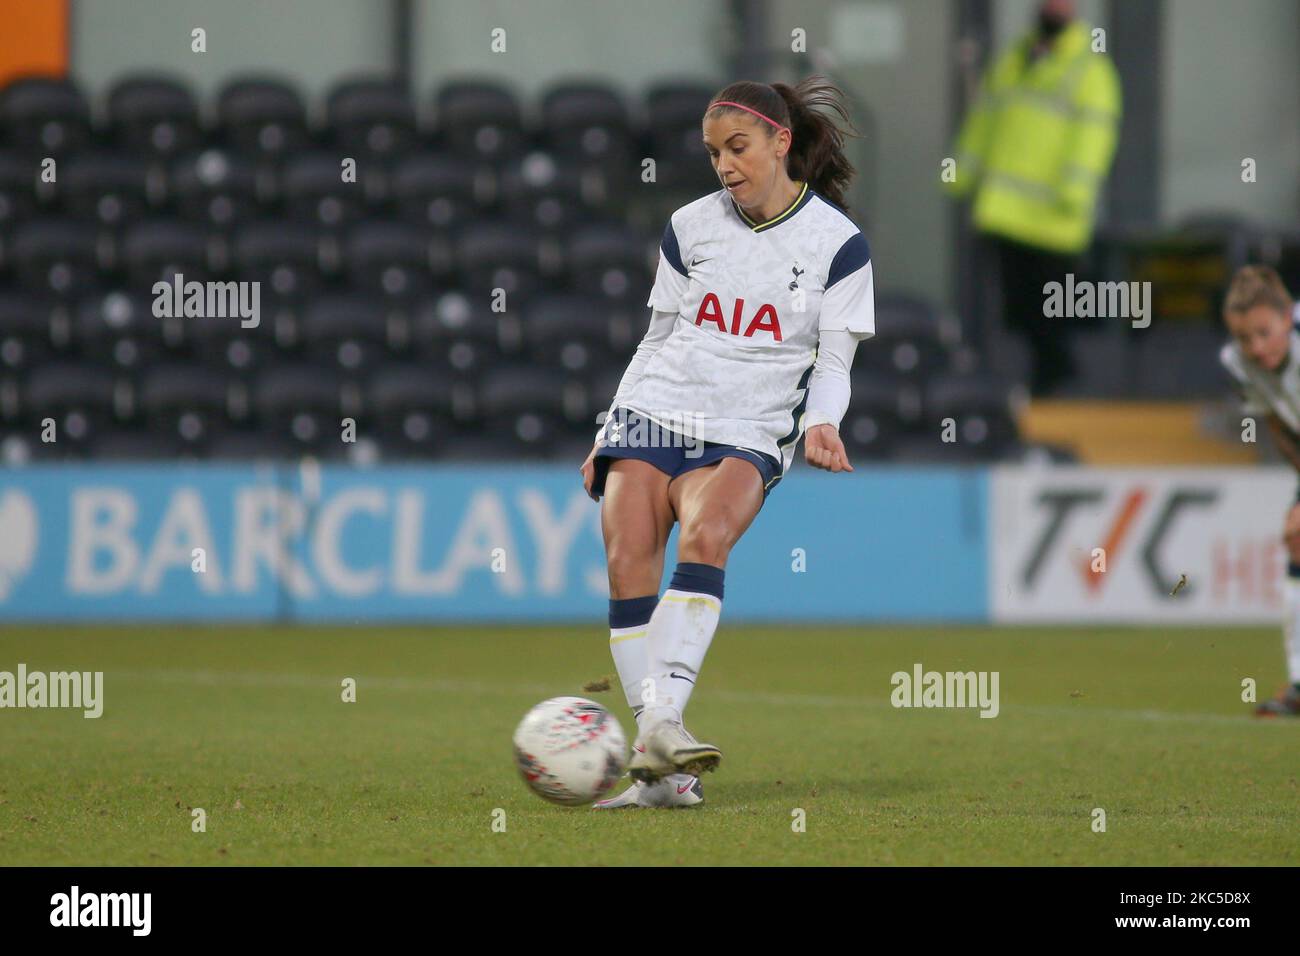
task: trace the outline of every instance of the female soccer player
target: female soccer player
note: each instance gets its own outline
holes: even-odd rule
[[[634,786],[597,806],[685,806],[703,801],[697,774],[717,767],[722,751],[689,735],[681,720],[719,620],[727,556],[792,463],[798,439],[806,428],[805,457],[810,465],[834,472],[853,471],[837,430],[849,401],[849,370],[858,341],[874,333],[873,277],[867,240],[845,212],[843,192],[855,171],[843,154],[843,132],[819,107],[829,107],[848,120],[837,89],[812,76],[794,87],[738,81],[715,95],[703,118],[703,139],[723,188],[674,211],[663,234],[647,332],[620,382],[605,424],[581,469],[587,494],[600,501],[610,589],[610,649],[639,729],[629,770]],[[659,597],[666,543],[675,521],[680,525],[676,568],[664,596]]]
[[[1224,305],[1224,319],[1234,339],[1222,348],[1219,358],[1234,378],[1243,398],[1242,414],[1264,417],[1282,454],[1300,473],[1300,332],[1296,330],[1295,303],[1274,269],[1261,266],[1246,266],[1233,276]],[[1285,518],[1283,536],[1289,555],[1283,634],[1290,684],[1274,699],[1260,703],[1255,712],[1261,716],[1300,716],[1300,491]]]

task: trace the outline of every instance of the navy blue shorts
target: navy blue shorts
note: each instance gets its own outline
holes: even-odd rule
[[[764,500],[782,477],[782,463],[771,455],[738,446],[690,439],[677,432],[655,426],[637,413],[619,406],[606,422],[603,438],[606,443],[595,455],[592,493],[598,498],[602,496],[609,467],[615,459],[626,458],[647,461],[672,479],[697,468],[711,465],[729,456],[750,461],[758,470],[764,487]],[[655,441],[648,444],[628,444],[629,440],[635,443],[638,427],[643,435],[654,436]],[[621,426],[616,433],[615,422]]]

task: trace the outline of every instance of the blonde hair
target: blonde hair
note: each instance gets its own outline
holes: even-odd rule
[[[1292,298],[1277,272],[1269,266],[1251,265],[1240,268],[1233,276],[1224,303],[1223,310],[1225,315],[1245,313],[1260,305],[1271,307],[1289,319],[1292,315],[1294,304]]]

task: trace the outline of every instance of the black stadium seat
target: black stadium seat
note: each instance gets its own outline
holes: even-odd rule
[[[84,148],[92,139],[91,115],[88,100],[74,82],[61,78],[27,77],[12,81],[0,91],[0,135],[4,142],[23,152],[38,155],[63,155]]]
[[[423,301],[413,313],[411,325],[411,344],[423,359],[449,366],[462,376],[477,375],[500,362],[506,353],[502,343],[502,320],[483,304],[475,306],[469,297],[459,292],[449,292],[435,298]]]
[[[151,427],[189,446],[194,446],[225,427],[235,382],[232,376],[212,369],[183,364],[169,364],[150,368],[144,374],[137,389],[136,402],[137,412],[148,421]]]
[[[974,455],[986,458],[996,457],[1003,449],[1017,441],[1017,430],[1010,402],[1008,385],[991,376],[975,373],[937,376],[926,385],[923,396],[923,434],[942,437],[945,419],[952,419],[955,443]]]
[[[379,367],[369,381],[365,403],[369,418],[375,425],[380,437],[402,455],[422,453],[428,457],[440,440],[455,430],[457,414],[457,384],[425,365],[414,363],[394,363]]]
[[[13,150],[3,149],[0,153],[0,237],[8,232],[16,222],[27,220],[35,215],[39,207],[38,180],[41,170],[40,162],[37,158],[27,157]]]
[[[202,137],[197,104],[192,93],[179,79],[164,75],[143,74],[126,77],[113,84],[108,93],[108,120],[115,141],[125,149],[160,156],[172,156],[196,148]]]
[[[622,378],[626,370],[626,362],[612,364],[585,379],[586,398],[585,421],[589,423],[589,429],[593,435],[602,422],[597,421],[598,414],[609,410]]]
[[[252,161],[245,156],[223,149],[207,149],[179,159],[173,164],[170,175],[170,190],[174,206],[184,218],[199,223],[206,223],[218,229],[226,230],[256,217],[260,203],[264,198],[263,180]]]
[[[34,368],[50,360],[56,355],[57,347],[54,339],[52,318],[56,304],[51,296],[17,290],[0,288],[0,369],[13,371]]]
[[[442,230],[452,230],[476,216],[490,202],[490,171],[473,160],[456,154],[440,152],[430,153],[420,152],[403,157],[393,171],[391,179],[391,196],[399,215],[408,221]]]
[[[594,296],[575,294],[539,295],[526,306],[523,324],[524,345],[529,357],[540,364],[562,369],[575,374],[589,374],[611,363],[610,330],[602,301]]]
[[[861,455],[874,459],[887,459],[897,441],[908,432],[907,404],[910,386],[901,376],[884,373],[870,373],[854,368],[851,374],[850,404],[839,426],[839,432],[851,457]]]
[[[651,201],[653,221],[662,222],[679,206],[698,196],[718,191],[721,186],[702,141],[702,118],[714,89],[690,82],[669,82],[652,86],[646,93],[647,132],[643,155],[655,158],[656,191]],[[640,169],[630,171],[639,175]]]
[[[407,301],[432,291],[433,277],[430,261],[431,248],[429,231],[422,227],[400,221],[377,220],[358,223],[349,230],[343,245],[343,258],[350,283],[362,294],[377,296],[389,301]]]
[[[114,421],[117,408],[117,382],[113,373],[100,365],[67,361],[48,364],[32,370],[22,387],[19,400],[21,421],[39,433],[42,421],[47,417],[55,420],[57,441],[82,446]]]
[[[528,146],[528,135],[524,127],[521,108],[516,97],[506,86],[490,80],[450,82],[441,87],[436,96],[436,127],[439,140],[454,151],[468,157],[498,162],[522,152]]]
[[[339,228],[364,216],[366,207],[365,185],[371,177],[370,168],[365,162],[358,162],[356,182],[346,182],[342,179],[344,154],[325,151],[298,153],[287,160],[283,172],[282,190],[286,209],[293,218],[328,228]]]
[[[119,289],[83,298],[77,305],[74,323],[73,342],[76,349],[87,361],[110,362],[125,369],[145,368],[180,349],[184,318],[158,318],[153,313],[153,297],[147,294],[129,294]]]
[[[244,225],[235,232],[232,244],[232,264],[238,279],[261,282],[260,293],[264,307],[271,296],[287,300],[300,300],[311,294],[322,282],[321,246],[316,231],[306,224],[273,220],[258,220]]]
[[[225,142],[233,148],[263,157],[274,157],[293,154],[308,145],[309,137],[305,104],[296,90],[287,82],[271,77],[239,77],[225,84],[217,97],[217,127]]]
[[[577,229],[570,238],[566,250],[566,263],[572,286],[575,290],[608,300],[623,302],[639,299],[638,305],[644,303],[649,294],[654,265],[657,261],[658,239],[651,240],[634,228],[620,223],[603,223]]]
[[[713,94],[713,89],[696,83],[669,82],[651,86],[646,93],[647,127],[649,138],[649,155],[676,162],[684,158],[709,170],[709,158],[702,141],[702,121],[705,110]]]
[[[561,435],[570,434],[579,426],[584,427],[585,396],[581,385],[557,369],[526,365],[500,366],[486,374],[480,384],[476,398],[477,417],[485,431],[491,434],[512,435],[530,449],[541,449]]]
[[[253,387],[252,402],[257,420],[265,429],[293,438],[305,447],[317,448],[328,442],[341,440],[343,417],[356,414],[358,410],[347,401],[343,380],[339,374],[316,363],[282,363],[265,368],[257,377]]]
[[[192,355],[199,363],[222,369],[228,369],[241,374],[247,374],[275,359],[280,354],[268,316],[261,316],[258,326],[245,328],[238,317],[212,315],[200,317],[187,317],[182,320],[185,337]]]
[[[584,200],[581,181],[551,154],[539,151],[534,151],[507,163],[500,176],[498,189],[501,208],[507,218],[549,233],[570,229],[599,216],[599,210],[587,205]]]
[[[329,93],[326,104],[326,119],[334,144],[348,155],[359,160],[359,154],[380,157],[395,156],[413,147],[417,139],[417,117],[410,95],[401,84],[387,79],[362,78],[343,81]]]
[[[63,161],[56,192],[60,195],[64,211],[79,218],[94,219],[109,227],[118,228],[148,213],[161,199],[163,181],[145,158],[118,151],[97,151],[78,154]]]
[[[456,240],[455,258],[457,283],[471,293],[489,293],[499,288],[505,291],[508,308],[513,308],[540,290],[543,283],[543,241],[536,231],[516,223],[497,221],[479,221],[466,226]]]
[[[622,97],[612,86],[597,83],[573,82],[559,84],[545,92],[541,99],[542,135],[547,147],[561,155],[566,163],[595,163],[619,166],[626,164],[636,151],[628,108]]]
[[[98,238],[93,224],[64,218],[48,217],[23,223],[16,229],[8,252],[12,268],[20,283],[30,290],[50,292],[63,299],[76,298],[97,287],[101,280]]]
[[[400,333],[390,327],[390,321],[396,325],[396,318],[376,296],[349,293],[324,295],[314,298],[305,309],[302,321],[302,335],[308,355],[326,364],[332,364],[345,373],[361,373],[386,358],[390,336],[396,338]]]
[[[186,282],[215,278],[211,265],[211,238],[202,225],[178,219],[145,221],[135,224],[126,231],[121,244],[121,263],[131,285],[150,290],[157,281],[172,283],[175,275],[181,274]]]
[[[933,306],[911,296],[897,295],[878,295],[875,305],[876,335],[859,349],[856,359],[871,367],[883,367],[918,381],[946,372],[950,365],[952,333]]]

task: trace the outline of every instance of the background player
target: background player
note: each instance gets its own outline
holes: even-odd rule
[[[1300,473],[1300,336],[1293,317],[1295,303],[1274,269],[1262,266],[1246,266],[1234,275],[1225,301],[1224,318],[1234,340],[1221,350],[1220,358],[1238,386],[1243,398],[1242,414],[1263,416],[1282,454]],[[1284,643],[1290,684],[1274,699],[1260,703],[1255,712],[1261,716],[1300,716],[1300,492],[1287,514],[1284,526],[1284,537],[1289,556],[1284,625]]]
[[[717,767],[722,752],[687,733],[681,720],[719,620],[727,556],[791,464],[800,435],[807,429],[805,456],[810,465],[836,472],[852,469],[837,429],[849,402],[849,371],[857,341],[874,333],[873,276],[867,239],[845,213],[843,193],[854,172],[843,153],[843,133],[819,107],[828,107],[847,119],[839,90],[812,76],[795,87],[736,82],[713,97],[703,120],[703,139],[723,188],[674,211],[663,235],[656,280],[649,300],[651,323],[616,391],[606,425],[581,469],[588,494],[600,499],[610,587],[610,648],[639,730],[629,771],[636,781],[626,792],[597,806],[687,805],[703,799],[696,774]],[[678,561],[667,592],[658,597],[667,540],[675,522],[679,524]]]

